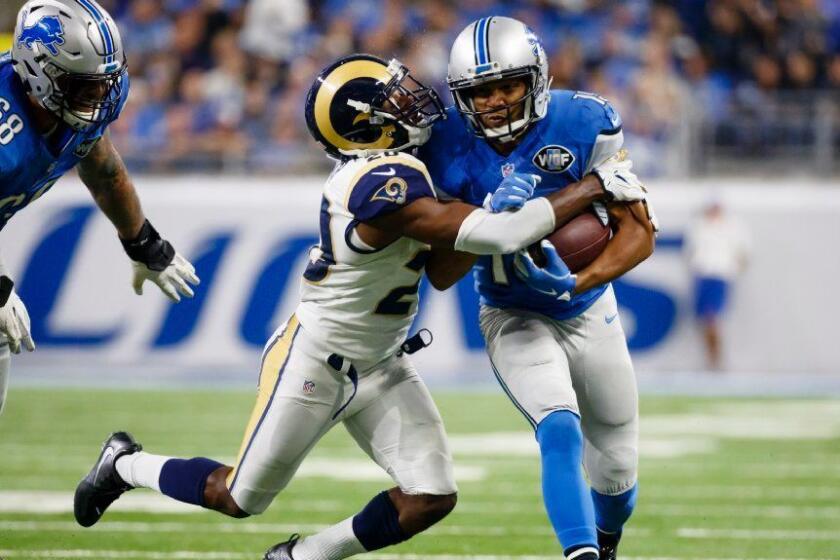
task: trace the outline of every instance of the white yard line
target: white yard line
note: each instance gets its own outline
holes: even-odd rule
[[[729,529],[683,528],[679,528],[676,532],[677,536],[682,538],[701,539],[761,540],[799,540],[822,541],[840,541],[840,532],[836,531],[771,529],[763,530]]]
[[[14,558],[97,559],[193,560],[243,560],[255,558],[253,553],[216,551],[212,552],[186,550],[165,552],[160,551],[82,549],[46,549],[6,550],[0,549],[0,557],[9,559]],[[367,553],[361,557],[370,560],[562,560],[562,555],[485,555],[431,554],[405,554]],[[743,560],[743,558],[683,557],[655,557],[639,556],[637,557],[621,557],[625,560]],[[749,560],[838,560],[827,558],[764,557]]]
[[[240,560],[256,558],[254,554],[231,552],[210,552],[188,551],[159,552],[155,551],[73,549],[69,550],[48,550],[0,550],[0,558],[28,558],[85,559],[89,558],[120,559],[177,560]]]
[[[21,513],[44,514],[69,513],[73,511],[73,493],[54,491],[0,491],[0,513]],[[108,511],[178,514],[191,514],[204,512],[202,508],[179,502],[157,493],[145,491],[127,493],[110,507]],[[281,498],[283,508],[295,511],[312,511],[323,512],[340,511],[347,507],[345,503],[334,500],[285,500]]]
[[[240,523],[227,523],[133,522],[102,522],[91,530],[101,532],[136,533],[181,533],[185,532],[271,534],[279,536],[296,532],[315,533],[328,525],[310,524]],[[428,534],[445,536],[504,537],[520,535],[529,536],[554,536],[550,527],[544,526],[524,528],[518,527],[483,526],[464,526],[443,524],[429,529]],[[73,522],[53,521],[0,521],[0,530],[40,532],[78,532],[84,530]]]
[[[643,511],[673,517],[716,517],[745,516],[752,518],[783,519],[807,518],[812,519],[840,519],[840,506],[792,506],[777,504],[693,504],[687,505],[664,502],[645,501]],[[68,492],[36,491],[0,491],[0,513],[58,514],[73,512],[73,494]],[[203,512],[201,508],[181,503],[156,493],[143,491],[126,494],[111,507],[110,511],[176,514],[189,514]],[[529,500],[517,503],[501,501],[463,501],[455,508],[454,515],[491,516],[514,514],[545,516],[544,506],[538,496]],[[302,512],[346,512],[348,504],[335,500],[285,500],[281,497],[279,502],[285,511]]]
[[[645,510],[657,516],[678,517],[688,517],[692,518],[701,517],[745,517],[753,519],[797,519],[801,518],[816,519],[840,519],[840,507],[796,506],[776,505],[772,504],[762,505],[699,505],[695,504],[685,505],[680,505],[656,503],[645,503]]]
[[[794,499],[811,500],[815,499],[832,500],[840,500],[840,486],[813,486],[807,485],[797,486],[771,485],[686,485],[682,482],[675,484],[664,484],[660,482],[655,485],[646,485],[642,491],[645,497],[670,498],[677,496],[683,499],[688,498],[730,498],[768,498],[789,500]]]
[[[191,532],[268,534],[281,535],[294,532],[313,533],[327,527],[321,524],[300,524],[237,522],[207,523],[156,522],[106,522],[97,525],[92,531],[127,533],[184,533]],[[731,529],[714,529],[690,527],[680,527],[674,532],[677,537],[690,539],[711,538],[742,540],[766,539],[771,540],[805,540],[840,541],[840,533],[836,531],[767,529],[763,530]],[[528,527],[476,526],[452,525],[446,523],[431,528],[427,534],[446,536],[475,536],[479,537],[510,536],[553,536],[552,528],[543,526]],[[0,521],[0,530],[21,531],[77,532],[83,530],[73,522],[55,521]],[[637,536],[650,536],[652,530],[628,528],[628,533]]]

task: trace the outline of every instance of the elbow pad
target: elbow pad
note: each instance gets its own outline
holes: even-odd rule
[[[555,219],[554,210],[550,202],[544,196],[528,201],[520,210],[497,213],[491,213],[483,209],[474,210],[462,223],[454,247],[457,250],[480,255],[512,253],[543,238],[555,229]]]

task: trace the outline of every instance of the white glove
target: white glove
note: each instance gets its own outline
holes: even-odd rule
[[[626,150],[620,150],[619,152],[594,169],[593,173],[597,175],[604,189],[610,196],[612,200],[624,202],[632,202],[646,199],[646,189],[636,175],[631,171],[632,161],[628,158]]]
[[[147,280],[154,282],[168,297],[176,302],[181,301],[181,295],[192,299],[194,293],[189,284],[197,285],[201,282],[195,273],[195,267],[177,252],[172,261],[163,271],[156,271],[152,270],[142,263],[132,260],[133,272],[133,287],[136,294],[143,295],[143,283]]]
[[[32,339],[30,331],[30,319],[25,306],[22,301],[14,290],[12,290],[8,300],[4,306],[0,309],[0,334],[5,335],[12,353],[19,354],[21,350],[21,342],[28,352],[35,351],[35,345]]]

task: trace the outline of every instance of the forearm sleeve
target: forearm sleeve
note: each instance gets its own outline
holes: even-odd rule
[[[551,202],[542,197],[528,201],[520,210],[511,212],[491,213],[483,209],[478,209],[469,214],[460,227],[454,247],[457,250],[480,255],[512,253],[537,241],[555,230],[555,215]]]

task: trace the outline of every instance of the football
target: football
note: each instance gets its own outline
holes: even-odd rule
[[[575,217],[546,237],[553,245],[562,259],[573,273],[583,269],[597,258],[604,249],[611,236],[611,231],[609,227],[603,224],[593,211],[588,211]],[[529,247],[529,252],[537,265],[544,267],[546,260],[538,243]]]

